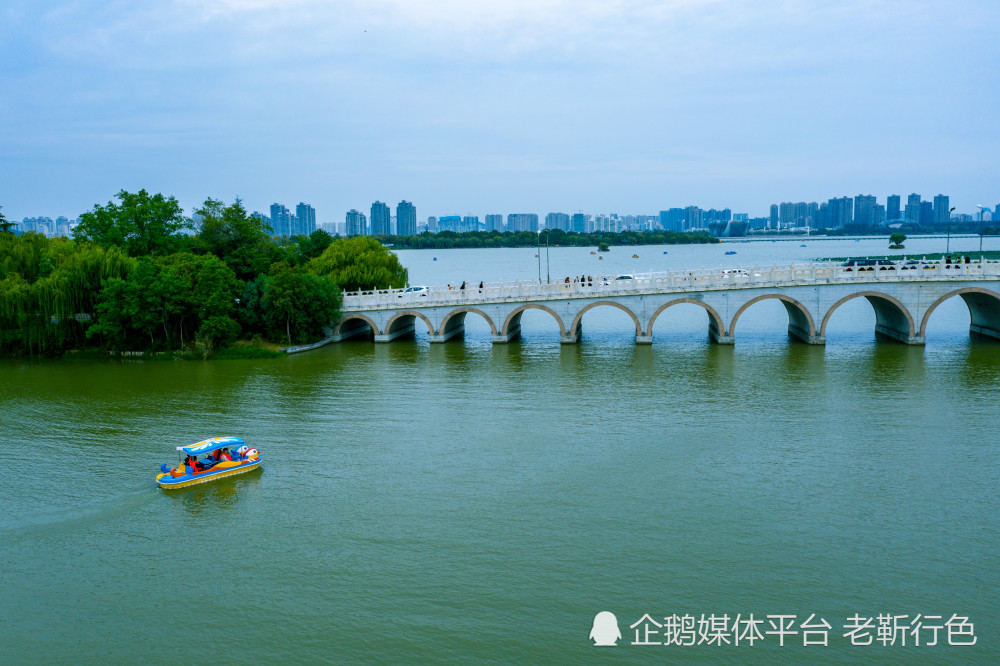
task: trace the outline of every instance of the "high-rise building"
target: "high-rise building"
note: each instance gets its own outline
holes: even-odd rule
[[[946,225],[948,222],[950,217],[949,204],[949,197],[946,195],[940,194],[935,196],[933,202],[933,214],[934,222],[938,225]]]
[[[283,205],[274,202],[270,207],[270,215],[273,234],[277,236],[289,236],[291,233],[291,215],[289,209]]]
[[[259,220],[265,225],[264,228],[265,232],[270,235],[274,235],[274,231],[272,223],[269,217],[258,211],[254,211],[250,216]]]
[[[860,226],[863,232],[869,232],[875,230],[874,209],[877,204],[875,195],[859,195],[854,198],[854,208],[853,212],[855,224]]]
[[[845,197],[828,199],[828,211],[830,228],[841,228],[852,223],[853,219],[852,209],[853,203],[852,197]]]
[[[921,204],[921,195],[914,193],[908,196],[906,205],[904,211],[904,218],[906,222],[918,225],[920,224]]]
[[[770,212],[769,227],[772,229],[779,229],[780,212],[780,207],[776,204],[772,204],[770,207]]]
[[[486,232],[503,232],[504,230],[503,214],[487,214],[485,217]]]
[[[380,235],[389,235],[391,231],[390,209],[384,202],[377,201],[372,204],[370,222],[371,235],[377,236]]]
[[[930,201],[921,201],[920,208],[920,223],[922,226],[927,225],[932,225],[934,222],[934,212],[933,203]]]
[[[347,236],[368,235],[367,220],[364,214],[352,208],[346,215],[345,225]]]
[[[415,207],[412,203],[403,200],[396,206],[397,231],[396,233],[401,236],[412,236],[417,235],[417,223]]]
[[[296,206],[297,230],[298,234],[308,235],[316,230],[316,222],[315,209],[310,205],[301,202]]]
[[[507,231],[519,232],[523,231],[538,232],[538,214],[509,214],[507,221]]]
[[[684,231],[703,229],[704,227],[703,215],[704,211],[697,206],[692,205],[684,209],[685,210]]]
[[[898,195],[891,195],[887,196],[886,213],[887,222],[892,223],[896,222],[901,219],[900,196]]]
[[[546,215],[545,222],[545,229],[559,229],[565,231],[570,231],[570,215],[563,213],[557,213],[551,212]]]

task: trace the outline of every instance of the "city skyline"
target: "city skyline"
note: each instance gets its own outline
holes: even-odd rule
[[[376,0],[330,4],[313,0],[218,0],[109,5],[92,0],[40,3],[12,0],[5,9],[5,38],[0,45],[0,82],[6,92],[0,110],[0,204],[8,217],[78,215],[123,189],[173,194],[188,211],[210,196],[229,201],[240,195],[251,208],[266,205],[255,193],[267,191],[271,200],[309,200],[327,221],[360,202],[416,200],[425,211],[566,210],[649,211],[694,202],[762,215],[775,200],[822,201],[832,192],[948,192],[957,209],[972,211],[992,189],[1000,140],[993,118],[1000,48],[984,26],[996,25],[1000,9],[995,3],[866,1],[814,4],[690,1],[609,3],[565,0],[486,2]]]

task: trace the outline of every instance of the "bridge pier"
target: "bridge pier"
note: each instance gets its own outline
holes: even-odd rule
[[[443,343],[457,336],[464,335],[465,328],[464,321],[464,313],[454,316],[449,319],[446,327],[437,335],[430,336],[430,343]]]
[[[339,333],[329,335],[329,342],[339,342],[363,335],[369,335],[372,331],[372,327],[366,322],[360,319],[350,319],[343,324],[340,328]]]
[[[974,324],[970,324],[970,334],[996,339],[1000,340],[1000,331],[984,326]]]
[[[652,344],[653,340],[652,334],[646,335],[641,335],[636,335],[635,340],[636,344]]]
[[[925,336],[910,336],[908,332],[903,332],[885,325],[877,323],[875,329],[877,335],[905,344],[912,345],[925,345]]]
[[[393,330],[389,331],[385,334],[373,336],[376,343],[387,343],[402,337],[413,337],[415,330],[414,322],[412,322],[397,325]]]
[[[712,341],[717,344],[729,345],[733,345],[735,341],[734,336],[725,334],[724,332],[720,332],[713,320],[709,325],[709,335]]]
[[[788,329],[788,334],[792,337],[808,344],[817,345],[825,345],[825,336],[816,335],[814,336],[809,334],[809,331],[793,324],[789,324]]]
[[[579,343],[581,335],[581,328],[582,327],[578,326],[575,332],[566,333],[560,336],[560,340],[561,344],[575,344]]]
[[[507,334],[500,333],[493,336],[493,344],[506,344],[516,339],[520,336],[521,330],[520,323],[511,327]]]

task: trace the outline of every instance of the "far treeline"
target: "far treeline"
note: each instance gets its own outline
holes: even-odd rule
[[[377,237],[394,249],[502,248],[520,248],[540,245],[585,247],[603,245],[649,245],[719,243],[719,239],[703,232],[694,233],[657,231],[645,232],[628,231],[616,232],[581,233],[553,229],[539,233],[529,231],[517,232],[482,231],[464,232],[443,231],[433,234],[426,232],[416,236],[404,236],[390,235]]]
[[[37,233],[15,234],[0,210],[0,353],[8,355],[33,354],[56,355],[68,350],[165,351],[198,357],[267,355],[266,340],[288,344],[320,340],[324,326],[338,319],[343,291],[406,286],[408,272],[385,246],[371,237],[335,238],[320,229],[307,236],[274,239],[264,221],[248,215],[239,199],[228,205],[211,198],[195,211],[202,217],[195,228],[174,197],[122,190],[113,201],[84,213],[73,238],[49,238]],[[240,339],[254,343],[235,345]]]

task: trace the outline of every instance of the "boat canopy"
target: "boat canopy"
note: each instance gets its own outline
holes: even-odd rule
[[[212,438],[192,445],[181,447],[177,447],[177,451],[182,451],[189,455],[199,455],[207,453],[223,448],[238,448],[246,443],[241,438],[230,436]]]

